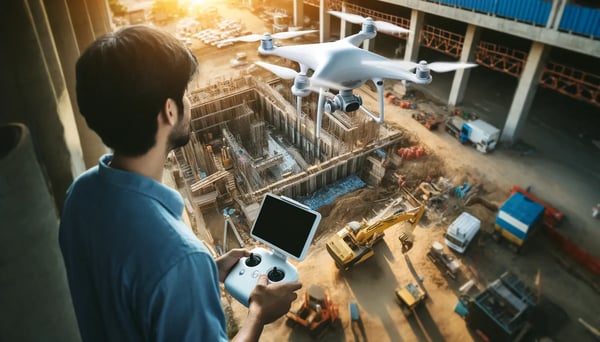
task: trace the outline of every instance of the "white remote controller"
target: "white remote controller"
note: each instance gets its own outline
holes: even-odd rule
[[[238,301],[247,307],[249,306],[249,298],[250,294],[256,285],[260,276],[266,273],[269,283],[290,282],[298,280],[298,273],[295,267],[288,261],[284,255],[258,247],[251,250],[251,257],[242,257],[232,269],[226,278],[224,284],[227,291]]]

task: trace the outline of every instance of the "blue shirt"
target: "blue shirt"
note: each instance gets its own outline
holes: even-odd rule
[[[61,219],[59,239],[66,267],[69,284],[82,339],[88,341],[227,341],[225,317],[220,301],[220,291],[217,267],[211,255],[181,218],[184,203],[180,194],[156,181],[138,174],[108,167],[112,155],[100,157],[99,165],[87,171],[75,180],[68,191]]]

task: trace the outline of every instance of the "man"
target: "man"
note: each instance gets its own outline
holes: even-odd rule
[[[82,339],[86,341],[227,341],[225,316],[221,305],[219,284],[240,257],[249,255],[248,250],[236,249],[214,260],[203,245],[181,219],[183,200],[177,192],[161,184],[163,168],[168,151],[188,143],[190,131],[190,103],[186,96],[186,88],[197,68],[197,60],[184,45],[167,33],[145,26],[131,26],[99,38],[80,57],[76,66],[76,88],[79,107],[88,124],[115,153],[100,158],[99,165],[82,174],[69,188],[61,219],[59,238]],[[301,283],[269,284],[263,275],[251,294],[248,316],[234,340],[257,341],[264,326],[287,312]]]

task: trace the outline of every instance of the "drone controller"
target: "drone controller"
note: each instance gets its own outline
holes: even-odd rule
[[[254,288],[260,276],[266,274],[268,279],[268,283],[290,282],[298,280],[298,274],[296,268],[286,260],[285,256],[279,255],[265,249],[259,247],[252,249],[250,257],[241,258],[231,271],[225,281],[225,288],[233,297],[246,307],[249,305],[249,297],[251,292]]]
[[[298,273],[296,269],[287,259],[287,256],[299,261],[303,260],[311,243],[321,218],[320,214],[302,204],[283,196],[278,196],[268,193],[264,198],[260,208],[259,213],[250,233],[252,237],[272,248],[272,251],[259,247],[253,249],[249,257],[242,257],[228,274],[224,282],[226,290],[243,305],[248,306],[250,294],[256,285],[261,275],[267,275],[268,283],[292,282],[298,280]]]

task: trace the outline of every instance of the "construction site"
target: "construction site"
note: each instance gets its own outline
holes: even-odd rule
[[[593,323],[586,322],[581,306],[556,294],[577,288],[583,299],[599,301],[594,264],[576,261],[592,256],[583,249],[571,256],[556,246],[576,246],[556,230],[566,214],[528,192],[531,184],[524,178],[516,182],[506,175],[507,164],[518,175],[525,166],[506,161],[524,153],[518,149],[494,152],[492,156],[464,147],[447,147],[457,136],[446,121],[460,117],[465,121],[478,119],[459,106],[452,110],[435,100],[425,88],[407,87],[401,82],[386,81],[386,123],[381,125],[362,111],[325,113],[318,123],[317,92],[303,98],[301,104],[292,92],[293,83],[252,64],[255,59],[293,68],[294,64],[284,58],[260,56],[251,44],[236,44],[224,48],[206,47],[206,43],[192,41],[191,46],[211,73],[192,82],[192,139],[189,145],[171,153],[168,169],[176,187],[189,199],[186,207],[194,230],[217,255],[234,248],[260,245],[248,235],[265,192],[291,197],[320,212],[323,217],[306,260],[296,263],[307,297],[283,318],[265,328],[261,341],[306,340],[340,341],[357,340],[421,341],[514,340],[532,341],[543,337],[560,341],[568,337],[593,338]],[[541,203],[524,234],[518,236],[499,219],[518,195]],[[464,211],[477,218],[479,231],[463,255],[448,247],[449,226]],[[369,231],[378,226],[374,236],[355,235],[353,245],[362,247],[344,261],[333,240],[356,221],[355,231]],[[245,317],[245,309],[224,291],[231,332],[235,332]],[[367,108],[378,108],[375,89],[368,84],[355,90]],[[570,280],[545,278],[567,265]],[[407,215],[389,215],[400,202]],[[316,37],[297,38],[292,44],[312,43]],[[233,63],[240,54],[244,56],[244,63]],[[435,133],[444,129],[449,133]]]
[[[237,203],[245,212],[245,207],[259,201],[266,192],[278,193],[294,198],[302,198],[351,175],[361,174],[371,185],[380,185],[385,173],[384,160],[377,153],[385,155],[400,147],[401,132],[380,125],[358,111],[349,114],[339,111],[325,115],[320,129],[315,125],[316,111],[316,100],[309,96],[299,115],[290,88],[291,84],[276,80],[264,80],[249,76],[229,79],[191,93],[192,99],[200,99],[192,105],[192,143],[175,153],[175,158],[183,179],[189,186],[194,204],[201,208],[208,206],[220,208]]]
[[[303,261],[290,260],[303,286],[287,314],[265,326],[259,341],[596,341],[600,339],[600,127],[599,10],[597,5],[579,5],[572,1],[463,1],[340,1],[336,0],[226,1],[173,1],[191,7],[171,13],[156,13],[154,1],[122,0],[128,11],[113,19],[104,0],[70,0],[53,3],[15,1],[4,22],[16,25],[8,43],[16,46],[14,54],[4,54],[6,121],[26,122],[36,140],[30,159],[41,163],[40,184],[31,182],[30,167],[13,166],[5,184],[23,182],[6,201],[6,216],[22,224],[1,239],[7,269],[1,301],[8,308],[1,318],[0,340],[21,340],[24,332],[60,341],[81,340],[56,237],[58,224],[55,208],[60,208],[70,183],[109,151],[77,112],[74,66],[81,51],[100,34],[131,24],[151,24],[174,34],[198,58],[198,71],[186,90],[191,102],[190,143],[168,153],[162,182],[180,192],[185,203],[182,218],[215,258],[234,248],[266,247],[249,234],[266,193],[285,196],[319,213],[321,220]],[[414,63],[403,75],[413,78],[426,63],[470,63],[470,68],[436,73],[425,83],[361,75],[353,89],[310,89],[298,96],[296,79],[280,77],[264,63],[300,74],[306,66],[263,49],[265,35],[306,30],[306,34],[288,39],[272,39],[273,48],[313,45],[302,57],[339,62],[346,56],[322,57],[320,47],[362,32],[367,19],[403,27],[405,33],[378,33],[352,47],[394,67]],[[221,299],[231,339],[248,316],[248,310],[221,285]],[[342,95],[361,100],[357,110],[324,110],[322,94],[327,102]],[[357,74],[369,64],[357,58],[341,74]],[[331,11],[350,14],[363,20],[362,25],[333,15]],[[34,218],[50,226],[43,234],[32,230]],[[234,39],[255,34],[263,36],[255,41]],[[46,200],[44,216],[37,201]]]

